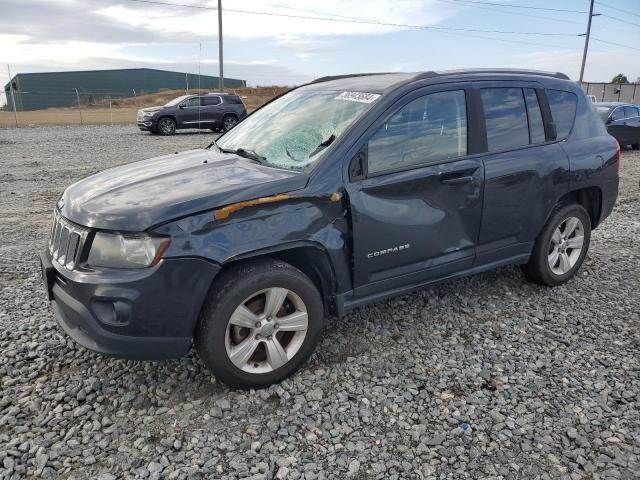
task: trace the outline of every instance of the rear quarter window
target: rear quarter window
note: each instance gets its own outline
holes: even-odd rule
[[[552,116],[556,126],[557,134],[557,140],[562,140],[566,138],[572,130],[576,114],[578,99],[574,93],[560,90],[550,89],[546,91]]]

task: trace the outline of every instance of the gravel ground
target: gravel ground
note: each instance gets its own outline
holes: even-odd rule
[[[72,479],[159,478],[354,478],[358,479],[437,478],[572,478],[640,478],[640,320],[639,316],[640,204],[640,154],[623,151],[620,194],[615,212],[593,233],[591,249],[577,279],[552,290],[525,282],[517,267],[506,268],[355,310],[342,321],[328,319],[324,340],[308,365],[288,381],[261,391],[235,392],[216,382],[193,355],[170,362],[135,362],[112,359],[88,352],[65,338],[47,304],[34,258],[45,241],[54,201],[68,183],[106,167],[209,143],[213,135],[183,134],[168,138],[144,135],[131,126],[0,129],[0,393],[0,480],[32,477]]]

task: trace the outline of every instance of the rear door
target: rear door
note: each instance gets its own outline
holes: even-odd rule
[[[215,125],[220,125],[222,117],[222,100],[220,96],[214,95],[206,95],[202,97],[201,118],[202,126],[209,129]]]
[[[484,265],[507,260],[517,261],[519,256],[526,256],[531,250],[533,244],[557,198],[567,191],[569,180],[569,161],[563,150],[551,137],[551,118],[544,90],[538,84],[530,82],[492,82],[481,86],[480,93],[484,113],[488,153],[483,158],[485,173],[484,204],[476,265]],[[575,106],[572,112],[564,109],[563,114],[571,115],[571,124],[575,113]],[[558,133],[566,137],[567,133],[559,124]]]
[[[365,158],[364,171],[355,172],[347,187],[350,200],[353,226],[355,295],[360,298],[442,277],[470,267],[473,262],[481,217],[483,178],[483,162],[468,153],[470,104],[463,85],[452,86],[417,90],[402,98],[373,124],[366,135],[359,158]]]
[[[625,137],[628,144],[634,145],[640,143],[640,112],[638,107],[632,106],[624,106],[624,121]]]
[[[607,125],[607,129],[611,135],[615,137],[621,145],[625,145],[629,142],[627,129],[625,123],[625,110],[623,106],[618,106],[613,109],[609,117]]]

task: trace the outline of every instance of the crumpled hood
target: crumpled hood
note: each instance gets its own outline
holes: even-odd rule
[[[160,223],[184,216],[237,202],[296,190],[305,186],[308,178],[306,174],[267,167],[235,155],[200,149],[145,160],[109,169],[81,180],[66,189],[61,199],[63,216],[78,224],[103,229],[129,231],[142,231]]]

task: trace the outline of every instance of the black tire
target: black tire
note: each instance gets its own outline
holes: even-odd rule
[[[284,262],[273,260],[261,260],[254,262],[241,264],[224,271],[213,284],[201,313],[194,337],[194,343],[197,354],[204,363],[218,379],[230,386],[244,389],[265,387],[289,377],[304,364],[320,341],[324,314],[321,296],[312,281],[299,270]],[[246,299],[254,298],[259,302],[259,298],[251,296],[259,292],[276,287],[287,290],[301,300],[306,308],[308,323],[306,333],[303,338],[299,340],[291,358],[278,368],[262,373],[247,372],[233,363],[227,351],[228,346],[232,340],[232,327],[229,322],[233,313],[242,305],[248,306]],[[263,346],[253,350],[250,359],[246,361],[246,368],[259,367],[258,360],[251,360],[256,356],[264,355],[263,361],[266,368],[271,368],[266,352],[268,340],[263,337],[259,342]],[[247,335],[230,348],[236,347],[245,340],[259,338],[260,330],[244,328],[234,333],[244,330]],[[280,343],[286,341],[286,335],[294,336],[294,333],[273,331],[273,338],[280,334]],[[287,296],[281,308],[284,309],[289,301]],[[261,319],[265,326],[271,317]],[[266,304],[262,310],[267,313]],[[262,294],[266,303],[266,294]],[[274,318],[283,318],[283,314]]]
[[[161,117],[157,123],[157,128],[158,134],[165,136],[170,136],[175,134],[176,129],[177,125],[174,119],[170,117]]]
[[[222,122],[222,129],[224,132],[228,131],[234,127],[238,122],[238,118],[236,115],[232,114],[227,114],[223,117]]]
[[[640,139],[637,140],[639,141],[631,146],[633,150],[640,150]]]
[[[533,282],[553,287],[565,283],[574,276],[579,269],[586,255],[590,244],[591,226],[590,218],[586,210],[579,204],[557,206],[536,240],[533,251],[528,263],[522,267],[526,277]],[[583,233],[583,241],[581,249],[573,265],[566,272],[561,274],[553,271],[549,263],[551,254],[557,250],[552,242],[553,233],[571,217],[580,220]]]

